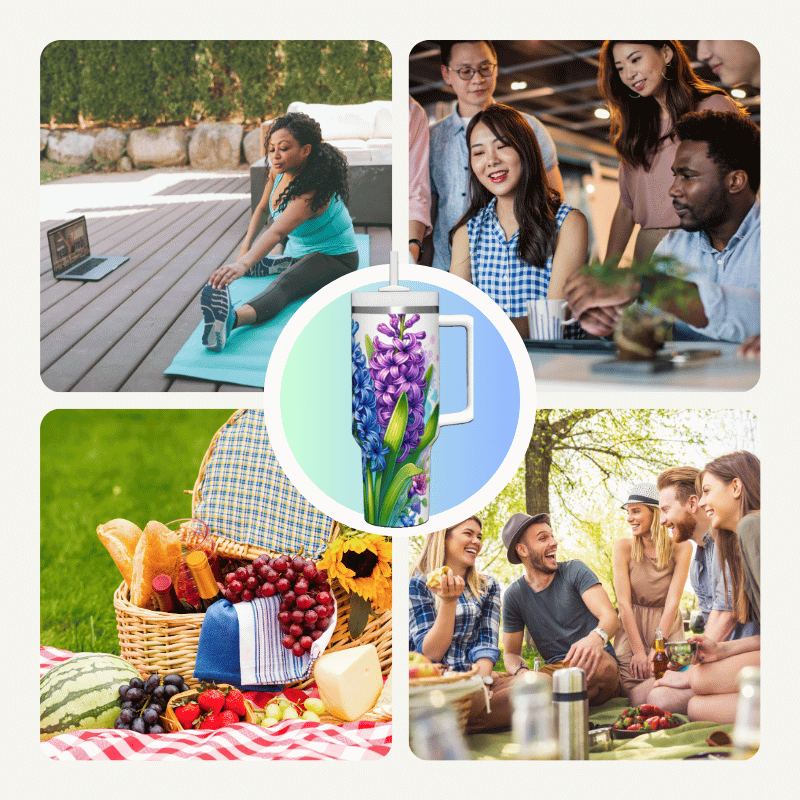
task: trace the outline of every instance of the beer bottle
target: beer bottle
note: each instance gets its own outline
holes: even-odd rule
[[[196,549],[187,554],[185,559],[196,585],[200,598],[200,611],[205,612],[213,603],[223,598],[210,566],[206,554],[202,549]]]
[[[654,674],[656,679],[660,679],[665,673],[668,667],[669,659],[665,651],[663,634],[659,627],[655,634],[655,640],[654,644],[655,652],[653,659]]]

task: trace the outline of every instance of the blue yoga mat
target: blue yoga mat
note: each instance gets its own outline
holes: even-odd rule
[[[305,300],[296,301],[285,308],[275,317],[263,325],[242,327],[233,330],[223,351],[218,353],[210,351],[202,345],[203,322],[198,299],[197,312],[199,322],[197,327],[166,369],[163,374],[196,378],[221,383],[228,383],[263,388],[269,359],[277,339],[287,322]],[[242,305],[265,290],[277,276],[258,277],[244,277],[230,284],[230,292],[234,308]],[[359,257],[359,268],[369,266],[369,234],[355,234]]]

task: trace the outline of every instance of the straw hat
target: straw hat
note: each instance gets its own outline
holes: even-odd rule
[[[645,505],[655,508],[660,507],[658,502],[659,494],[656,484],[652,483],[639,483],[632,487],[627,501],[620,507],[625,510],[629,503]]]

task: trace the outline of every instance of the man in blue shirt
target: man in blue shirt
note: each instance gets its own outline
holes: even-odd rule
[[[753,623],[739,624],[732,609],[732,599],[726,591],[715,550],[715,541],[710,530],[710,521],[704,509],[700,509],[696,486],[699,470],[690,466],[670,468],[658,476],[659,502],[662,523],[671,530],[674,542],[694,541],[696,548],[690,568],[690,581],[705,622],[704,633],[715,641],[720,641],[754,635]],[[688,671],[667,671],[663,677],[655,682],[646,701],[672,713],[686,714],[689,700],[693,694],[689,684]]]
[[[451,115],[432,126],[430,132],[430,168],[432,205],[437,211],[433,233],[434,255],[432,266],[449,271],[451,259],[449,233],[468,208],[469,156],[466,140],[466,129],[473,116],[494,102],[493,97],[497,75],[497,56],[491,41],[441,41],[441,69],[443,80],[455,91],[457,102]],[[542,123],[528,115],[524,115],[534,132],[538,141],[550,186],[563,195],[563,187],[554,142]]]
[[[757,195],[760,183],[760,135],[758,127],[742,114],[705,111],[686,114],[676,125],[676,134],[680,141],[672,169],[674,180],[669,192],[681,226],[668,234],[657,247],[654,255],[671,256],[686,270],[679,276],[682,296],[659,301],[660,308],[677,318],[676,338],[710,339],[739,342],[760,332],[760,205]],[[574,315],[589,334],[607,335],[613,331],[616,320],[637,296],[646,299],[671,277],[657,271],[640,278],[620,270],[623,280],[609,287],[590,275],[577,274],[568,279],[564,290]]]

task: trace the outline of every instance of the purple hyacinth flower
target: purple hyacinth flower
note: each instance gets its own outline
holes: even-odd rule
[[[414,495],[423,496],[425,495],[427,486],[427,476],[424,472],[417,475],[412,478],[412,484],[409,490],[409,497],[413,497]]]
[[[387,337],[386,342],[377,335],[373,339],[374,350],[369,363],[369,370],[375,391],[377,420],[382,433],[386,430],[397,403],[404,392],[407,397],[409,410],[405,435],[396,461],[402,462],[418,445],[424,430],[424,402],[426,386],[425,373],[425,361],[421,343],[426,335],[423,330],[415,333],[408,331],[419,319],[419,315],[414,314],[407,321],[405,315],[390,315],[390,325],[382,323],[377,326],[377,331]]]

